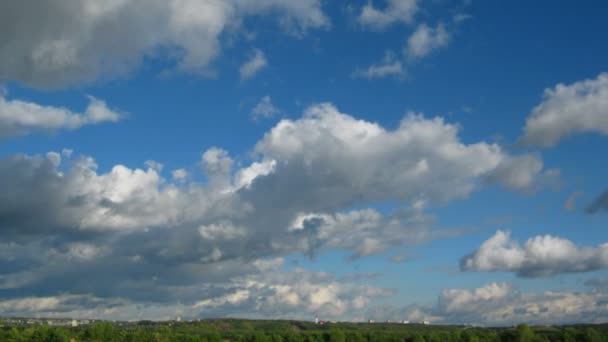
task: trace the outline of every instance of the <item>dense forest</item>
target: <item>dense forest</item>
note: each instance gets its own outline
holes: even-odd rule
[[[608,341],[608,325],[546,326],[531,327],[524,324],[515,327],[485,328],[413,324],[379,323],[372,324],[362,323],[330,323],[319,325],[310,322],[290,321],[263,321],[228,319],[188,322],[156,322],[144,321],[133,323],[116,323],[104,322],[78,327],[24,326],[3,326],[0,330],[0,341],[34,341],[38,342],[51,341],[97,341],[101,342],[148,341],[220,342],[225,341],[250,342],[422,342],[457,341],[467,342],[476,341],[592,341]]]

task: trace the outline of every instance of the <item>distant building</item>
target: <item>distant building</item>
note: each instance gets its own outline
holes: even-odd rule
[[[71,326],[73,327],[77,327],[79,324],[77,320],[73,319],[71,322]]]
[[[429,321],[424,320],[422,323],[422,324],[427,325],[431,324],[430,323]]]
[[[371,319],[367,322],[370,323],[375,323],[375,321]]]
[[[409,324],[410,323],[409,320],[404,320],[403,319],[402,324]]]
[[[319,324],[319,320],[318,316],[315,316],[315,324]]]

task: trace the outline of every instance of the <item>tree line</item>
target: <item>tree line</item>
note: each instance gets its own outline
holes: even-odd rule
[[[477,342],[490,341],[494,342],[515,341],[521,342],[554,341],[566,342],[583,341],[593,342],[608,341],[608,331],[602,327],[582,326],[558,327],[530,327],[524,324],[509,328],[474,328],[437,326],[397,328],[385,325],[330,324],[324,327],[279,323],[273,324],[271,320],[259,325],[246,321],[241,324],[224,325],[220,324],[195,323],[173,324],[150,322],[120,326],[109,323],[98,323],[83,327],[73,328],[44,326],[26,327],[0,327],[0,341],[15,342],[144,342],[152,341],[157,342],[301,342]]]

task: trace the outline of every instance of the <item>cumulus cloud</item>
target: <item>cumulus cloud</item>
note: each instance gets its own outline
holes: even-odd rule
[[[398,200],[415,202],[422,201],[440,202],[465,196],[475,189],[477,179],[490,176],[504,161],[510,158],[498,145],[483,142],[465,145],[458,138],[459,126],[447,123],[440,117],[428,119],[419,114],[408,113],[395,130],[389,131],[375,123],[358,120],[346,114],[341,113],[331,104],[321,104],[309,108],[301,120],[281,120],[256,146],[256,151],[268,158],[276,159],[279,169],[284,168],[301,175],[301,181],[317,185],[310,191],[316,193],[327,202],[332,201],[350,203],[353,196],[362,200]],[[500,178],[501,182],[510,179],[508,170]],[[510,170],[521,172],[518,168],[511,166]],[[537,169],[526,169],[533,173]],[[316,170],[327,170],[321,174]]]
[[[461,269],[465,271],[501,271],[514,272],[521,277],[541,277],[564,273],[592,271],[608,267],[608,244],[602,244],[597,247],[579,247],[569,240],[549,235],[533,237],[527,240],[523,246],[511,239],[509,232],[498,230],[494,236],[482,243],[478,250],[464,257],[461,261]]]
[[[436,324],[470,324],[482,326],[511,326],[515,324],[524,323],[538,325],[552,324],[597,323],[603,322],[608,318],[607,295],[602,292],[573,292],[563,291],[521,292],[508,283],[490,283],[477,288],[467,289],[446,289],[442,290],[435,305],[424,305],[416,304],[401,308],[386,306],[375,308],[368,313],[369,317],[379,320],[389,319],[396,320],[406,319],[412,321],[428,320]]]
[[[516,291],[510,285],[503,283],[492,283],[480,288],[474,289],[448,289],[443,291],[439,297],[438,312],[444,320],[449,322],[470,323],[486,325],[496,324],[503,325],[524,322],[531,324],[547,324],[603,321],[608,315],[608,309],[605,304],[607,296],[601,293],[581,293],[558,291],[547,291],[539,293],[528,293]]]
[[[97,297],[89,295],[67,295],[22,297],[0,301],[0,312],[11,315],[26,316],[42,314],[46,317],[90,317],[110,319],[170,319],[176,316],[203,318],[207,317],[282,318],[307,319],[317,312],[322,312],[327,318],[349,317],[353,312],[362,310],[365,305],[373,300],[393,294],[392,290],[346,282],[328,273],[306,271],[299,269],[289,272],[279,271],[283,259],[253,261],[248,268],[240,268],[241,274],[232,273],[217,279],[211,284],[204,284],[189,288],[182,286],[168,286],[168,290],[182,293],[179,303],[166,301],[163,306],[159,302],[147,301],[138,302],[130,299],[111,297]],[[210,271],[210,277],[218,272]],[[164,285],[156,284],[159,288]]]
[[[450,36],[444,25],[440,23],[434,29],[425,24],[420,24],[408,39],[405,54],[412,60],[423,58],[430,54],[435,50],[445,47],[449,43]]]
[[[401,22],[408,24],[412,22],[414,17],[418,10],[418,0],[388,0],[385,9],[378,9],[371,1],[364,5],[361,10],[357,20],[362,26],[377,30],[383,30],[393,24]]]
[[[67,293],[125,300],[122,312],[132,313],[139,303],[147,303],[161,316],[167,313],[160,304],[180,302],[179,310],[191,310],[193,303],[225,313],[251,312],[251,305],[269,305],[277,301],[286,303],[280,314],[300,307],[289,304],[298,302],[311,310],[321,308],[340,316],[367,301],[357,288],[347,294],[338,288],[313,296],[315,286],[294,291],[287,281],[288,275],[260,287],[246,285],[270,277],[265,270],[274,267],[264,260],[295,254],[314,256],[325,251],[342,250],[354,258],[376,255],[459,233],[434,228],[434,218],[424,212],[427,208],[468,196],[510,156],[497,145],[484,142],[465,144],[459,139],[459,125],[413,113],[406,115],[398,127],[389,130],[375,123],[357,119],[340,111],[330,103],[309,107],[300,119],[280,121],[257,142],[250,164],[234,158],[224,149],[213,147],[203,152],[198,163],[203,177],[189,177],[178,168],[165,177],[158,162],[149,162],[144,169],[118,165],[101,170],[92,157],[78,156],[68,151],[40,156],[16,155],[0,159],[0,237],[0,288],[10,291],[10,295],[43,298]],[[396,209],[385,213],[369,208],[370,203],[392,203]],[[319,288],[332,289],[332,281],[322,282]],[[230,281],[239,277],[248,277],[237,284]],[[289,287],[271,288],[278,283]]]
[[[243,18],[258,15],[275,14],[286,32],[302,33],[309,29],[328,27],[329,20],[322,10],[320,0],[287,1],[277,0],[254,1],[250,0],[216,0],[208,1],[186,0],[122,0],[102,1],[90,0],[66,3],[59,0],[40,2],[27,0],[12,4],[6,3],[0,4],[0,40],[4,48],[0,51],[0,81],[12,80],[35,87],[54,88],[85,82],[90,82],[102,77],[113,77],[125,74],[137,67],[143,58],[164,55],[174,56],[175,70],[198,74],[209,72],[209,65],[221,51],[221,35],[236,31],[242,24]]]
[[[532,191],[539,188],[558,184],[560,173],[558,169],[544,169],[542,160],[538,156],[530,155],[520,155],[522,156],[507,157],[503,159],[496,169],[488,174],[487,180],[491,182],[497,182],[510,189],[524,191]]]
[[[391,52],[387,52],[384,57],[382,61],[378,63],[370,65],[368,68],[355,70],[352,75],[355,78],[376,79],[374,78],[394,77],[401,78],[405,77],[406,72],[405,68],[400,60]]]
[[[608,210],[608,191],[605,191],[592,201],[592,203],[586,208],[586,212],[592,214],[602,211]]]
[[[258,49],[254,49],[252,54],[249,60],[242,64],[239,70],[241,80],[247,80],[253,78],[257,73],[268,65],[267,59],[262,51]]]
[[[116,111],[109,108],[104,101],[97,99],[93,97],[89,97],[89,103],[83,113],[76,113],[65,108],[50,106],[44,106],[36,103],[19,100],[13,100],[0,96],[0,139],[42,131],[50,132],[63,129],[72,130],[77,129],[83,126],[107,122],[115,122],[121,119],[122,115]]]
[[[251,113],[251,117],[255,120],[263,118],[270,118],[280,113],[280,110],[273,104],[270,96],[266,95],[260,99],[260,100],[252,110]]]
[[[360,312],[371,300],[381,298],[393,294],[391,290],[345,282],[328,273],[306,271],[302,269],[297,269],[291,273],[279,272],[267,273],[240,279],[231,284],[231,289],[227,294],[197,302],[195,306],[211,317],[219,312],[223,315],[236,315],[240,317],[258,317],[261,312],[264,317],[277,318],[292,316],[298,311],[304,311],[295,314],[295,318],[308,319],[315,313],[322,312],[325,317],[332,318],[345,318],[352,317],[353,312]],[[249,308],[254,307],[260,312],[251,313]]]
[[[608,74],[602,73],[595,78],[579,81],[568,85],[564,84],[559,84],[552,88],[545,89],[542,102],[534,108],[528,117],[524,129],[524,134],[521,140],[523,144],[544,147],[550,147],[555,145],[562,139],[573,134],[589,132],[608,134]]]
[[[188,176],[188,172],[185,169],[181,168],[179,169],[173,170],[171,174],[172,174],[172,178],[176,181],[181,182],[185,181]]]

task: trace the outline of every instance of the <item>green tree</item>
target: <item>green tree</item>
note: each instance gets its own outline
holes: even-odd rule
[[[602,342],[602,340],[603,340],[601,336],[595,329],[591,328],[586,328],[585,331],[583,336],[584,336],[583,340],[586,342]]]
[[[520,342],[533,342],[537,339],[536,338],[534,331],[526,324],[521,324],[516,327],[517,333],[517,341]]]
[[[413,336],[412,342],[426,342],[425,338],[424,338],[421,334],[417,333]]]
[[[330,333],[330,337],[329,341],[332,342],[345,342],[345,336],[344,332],[338,329],[332,329],[332,330]]]
[[[575,329],[568,327],[570,328],[565,328],[562,333],[562,341],[565,342],[576,342],[577,340],[577,332]]]

